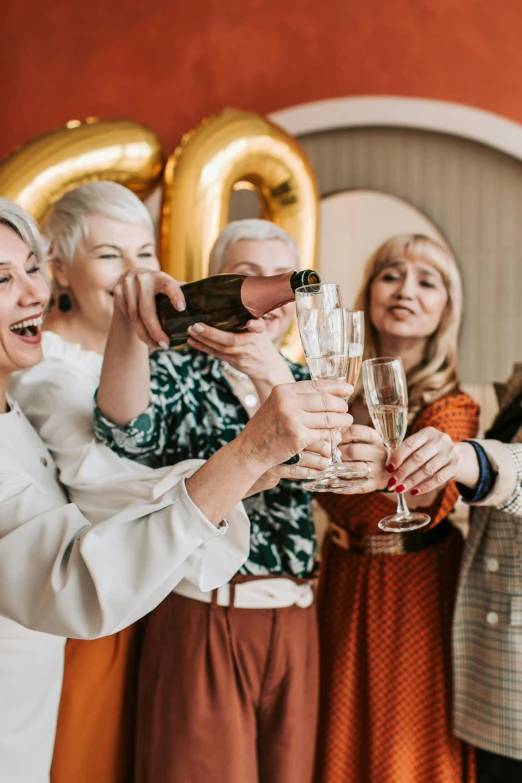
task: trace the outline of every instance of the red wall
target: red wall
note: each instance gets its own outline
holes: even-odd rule
[[[230,105],[265,113],[316,99],[363,94],[418,96],[450,100],[478,106],[522,122],[522,6],[518,0],[280,0],[44,0],[3,0],[0,12],[0,159],[18,145],[71,119],[89,116],[135,119],[155,127],[169,151],[184,132],[204,116]]]

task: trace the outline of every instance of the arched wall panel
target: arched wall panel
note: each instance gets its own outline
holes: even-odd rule
[[[321,196],[357,189],[382,191],[399,197],[421,210],[441,231],[455,251],[462,272],[465,290],[465,317],[460,349],[460,368],[463,379],[469,383],[485,383],[508,376],[513,361],[522,357],[522,219],[522,163],[505,153],[466,138],[428,131],[391,127],[366,128],[358,127],[302,135],[299,139],[306,151],[318,178]]]

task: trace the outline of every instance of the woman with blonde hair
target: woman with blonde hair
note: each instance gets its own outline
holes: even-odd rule
[[[323,783],[466,783],[474,779],[473,760],[468,748],[451,734],[451,623],[463,538],[447,519],[459,495],[453,482],[420,497],[408,493],[408,503],[429,513],[431,525],[419,531],[392,534],[379,530],[377,521],[390,513],[404,487],[395,481],[381,440],[372,427],[360,393],[350,406],[356,422],[343,449],[345,459],[368,461],[372,477],[352,495],[324,495],[319,499],[331,519],[325,545],[319,595],[322,700],[316,781]],[[460,390],[455,356],[462,309],[461,281],[455,259],[446,247],[422,235],[397,235],[380,246],[367,262],[363,284],[354,306],[365,311],[367,329],[365,357],[401,355],[407,376],[409,397],[409,433],[431,426],[448,433],[456,441],[475,436],[478,424],[478,406]]]

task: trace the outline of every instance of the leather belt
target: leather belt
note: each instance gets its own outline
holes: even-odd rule
[[[313,580],[309,578],[300,579],[291,577],[264,575],[259,578],[239,575],[233,578],[230,582],[210,592],[203,592],[187,580],[183,580],[174,588],[173,592],[184,597],[221,606],[232,606],[238,608],[272,609],[293,606],[308,608],[314,602]]]
[[[455,528],[446,518],[433,528],[425,532],[412,531],[407,533],[387,533],[358,536],[346,529],[330,521],[327,532],[332,542],[345,551],[353,551],[361,553],[394,555],[409,554],[413,552],[418,552],[440,543],[448,537]]]

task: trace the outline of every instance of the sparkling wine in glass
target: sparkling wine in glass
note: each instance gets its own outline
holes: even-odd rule
[[[355,387],[357,383],[363,360],[364,346],[364,312],[351,310],[344,308],[344,330],[345,338],[344,342],[345,362],[345,374],[346,382]],[[363,470],[347,469],[345,476],[345,480],[350,476],[352,489],[358,486],[368,477],[368,469]],[[349,403],[349,397],[347,397],[345,402]]]
[[[345,335],[345,351],[347,358],[347,369],[346,378],[347,382],[355,388],[358,380],[363,360],[364,346],[364,312],[345,309],[344,313]]]
[[[346,368],[344,314],[339,286],[335,284],[315,284],[297,288],[296,295],[297,321],[304,352],[312,379],[346,380]],[[340,492],[350,491],[354,486],[349,470],[343,463],[335,441],[336,430],[330,430],[331,452],[329,467],[310,481],[303,484],[307,489],[317,492],[335,491]]]
[[[388,456],[388,461],[392,460],[393,454],[403,441],[407,429],[408,399],[406,378],[401,358],[384,357],[364,361],[362,367],[364,388],[367,406],[375,428],[383,440]],[[381,519],[377,525],[383,530],[390,532],[402,532],[419,529],[432,521],[429,515],[419,512],[410,512],[406,504],[403,494],[397,493],[398,502],[397,513]]]

